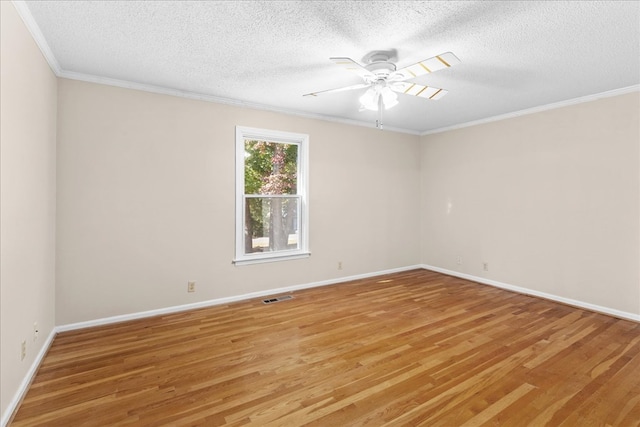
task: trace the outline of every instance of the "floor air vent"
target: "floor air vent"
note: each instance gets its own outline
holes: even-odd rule
[[[283,296],[275,298],[264,299],[263,302],[265,304],[270,304],[286,300],[292,299],[294,297],[290,295],[286,295],[288,296]]]

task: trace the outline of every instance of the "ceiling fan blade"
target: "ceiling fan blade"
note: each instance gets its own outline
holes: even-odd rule
[[[366,83],[361,83],[363,84],[358,84],[350,86],[334,89],[332,89],[305,94],[302,96],[317,96],[320,94],[332,93],[337,92],[352,90],[363,88],[370,86],[370,84]]]
[[[375,75],[364,67],[356,62],[349,58],[343,57],[333,57],[329,59],[337,65],[343,68],[355,73],[364,79],[367,80],[375,79]]]
[[[389,85],[392,90],[396,92],[418,97],[435,100],[439,99],[448,93],[448,91],[443,89],[420,85],[407,82],[396,82]]]
[[[402,81],[429,73],[437,71],[441,69],[450,67],[461,62],[452,52],[447,52],[431,58],[426,59],[398,70],[390,74],[389,80],[396,81]]]

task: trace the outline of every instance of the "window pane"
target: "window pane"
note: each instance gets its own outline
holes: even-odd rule
[[[298,228],[298,217],[300,198],[295,196],[292,197],[245,197],[245,253],[268,252],[299,249]]]
[[[297,194],[298,144],[291,144],[252,140],[246,139],[245,144],[245,171],[245,194],[267,194],[272,195]]]

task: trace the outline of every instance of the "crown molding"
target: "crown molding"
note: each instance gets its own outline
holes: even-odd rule
[[[142,91],[147,92],[203,101],[239,107],[278,113],[312,119],[316,119],[344,124],[376,129],[374,123],[341,118],[313,113],[309,113],[262,104],[215,96],[194,92],[186,91],[160,86],[146,84],[80,73],[61,70],[57,75],[59,78],[63,78]],[[409,134],[419,136],[419,132],[407,129],[384,126],[385,131]]]
[[[570,106],[589,102],[605,98],[617,96],[635,92],[640,92],[640,84],[630,86],[580,97],[526,109],[504,114],[446,127],[432,130],[421,133],[420,135],[423,136],[446,132],[483,124],[509,119],[522,116]]]
[[[35,21],[25,1],[19,0],[11,0],[19,15],[23,21],[50,67],[56,76],[59,76],[62,70],[50,47],[36,22]]]
[[[374,123],[341,118],[313,113],[308,113],[261,104],[210,95],[127,81],[61,70],[56,74],[58,77],[148,92],[227,105],[290,115],[300,117],[320,120],[375,129]],[[400,128],[385,126],[383,130],[393,132],[421,136],[436,134],[499,121],[593,101],[600,99],[617,96],[640,91],[640,84],[604,92],[522,110],[446,127],[423,132]]]

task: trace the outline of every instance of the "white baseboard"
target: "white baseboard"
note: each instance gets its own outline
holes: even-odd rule
[[[104,318],[58,326],[54,327],[30,368],[0,421],[0,427],[5,427],[27,391],[32,380],[57,333],[90,327],[104,325],[143,318],[224,304],[299,290],[318,287],[416,269],[424,269],[524,294],[543,298],[624,319],[640,322],[640,315],[626,312],[529,289],[429,265],[422,264],[369,273],[349,276],[292,286],[272,289],[195,303]]]
[[[424,264],[421,267],[427,270],[433,271],[456,277],[508,290],[523,294],[539,297],[562,303],[569,305],[574,306],[628,320],[640,322],[640,314],[636,314],[584,302],[530,289],[512,285],[481,277],[479,277],[442,268]]]
[[[372,277],[399,272],[423,268],[420,265],[409,266],[363,274],[342,277],[321,281],[255,292],[234,296],[221,298],[183,305],[169,307],[134,313],[103,318],[58,326],[56,328],[56,332],[62,332],[132,320],[161,315],[225,304],[245,300],[284,293],[304,289],[329,285],[344,282]]]
[[[57,333],[55,326],[44,343],[19,386],[18,389],[13,398],[10,402],[0,420],[0,426],[4,427],[7,426],[12,416],[24,397],[36,373],[52,343]]]

